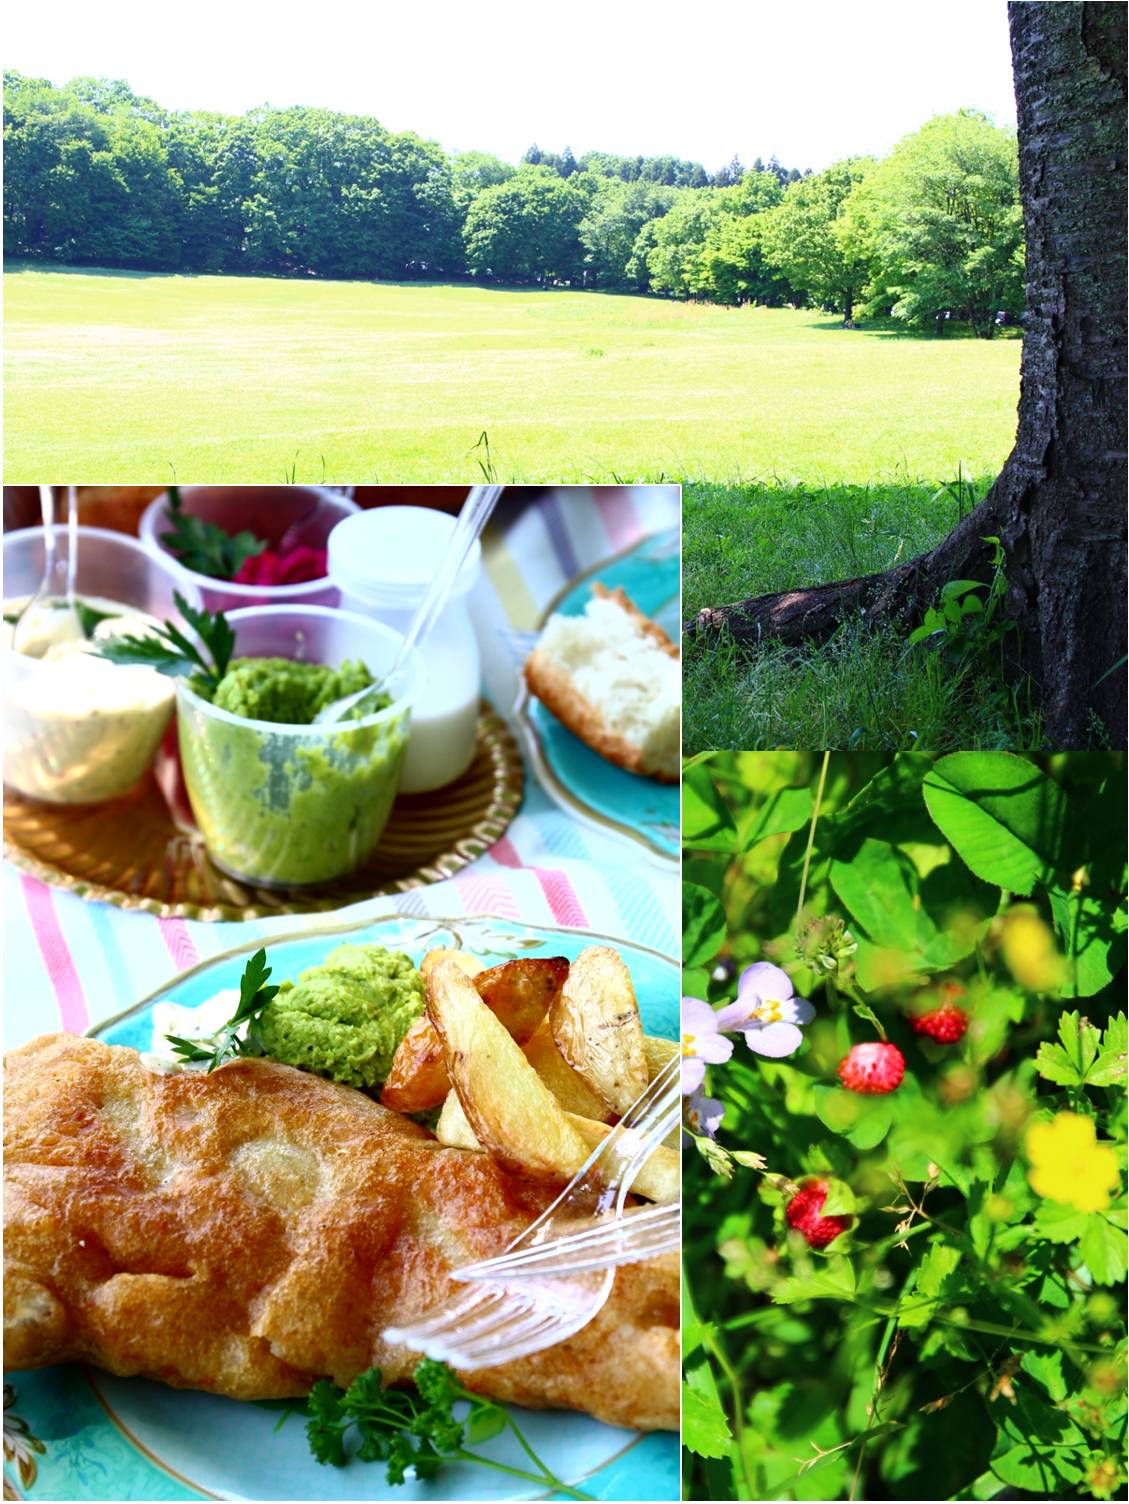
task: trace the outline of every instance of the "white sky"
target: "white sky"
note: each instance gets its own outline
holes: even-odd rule
[[[368,0],[195,0],[177,6],[153,0],[34,0],[9,7],[5,21],[5,67],[61,83],[81,73],[117,77],[166,106],[237,112],[261,103],[315,105],[374,116],[392,130],[413,130],[452,149],[482,148],[514,161],[533,140],[544,148],[674,155],[702,161],[712,171],[737,152],[746,165],[775,151],[784,165],[817,168],[846,155],[883,152],[932,115],[969,105],[984,109],[1000,123],[1015,123],[1005,0],[722,0],[694,5],[657,0],[579,0],[549,6],[533,0]]]

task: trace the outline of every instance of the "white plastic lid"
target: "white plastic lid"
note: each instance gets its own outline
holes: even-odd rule
[[[339,522],[328,536],[328,574],[339,590],[374,604],[413,605],[420,599],[433,578],[455,525],[455,517],[433,508],[390,505],[360,512]],[[478,582],[481,566],[481,545],[476,540],[452,587],[452,597],[463,597]]]

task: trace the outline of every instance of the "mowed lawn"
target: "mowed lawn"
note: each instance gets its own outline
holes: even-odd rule
[[[6,272],[5,478],[10,483],[72,478],[88,483],[224,480],[439,481],[478,478],[478,436],[487,433],[498,479],[538,481],[637,479],[867,482],[897,476],[932,479],[994,473],[1012,445],[1018,387],[1019,341],[911,338],[885,331],[843,331],[828,315],[787,310],[738,309],[571,291],[78,272],[15,267]]]

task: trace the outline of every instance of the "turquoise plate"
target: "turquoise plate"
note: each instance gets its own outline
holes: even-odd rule
[[[557,1497],[492,1469],[454,1464],[429,1483],[388,1488],[380,1465],[354,1462],[342,1470],[317,1465],[307,1450],[302,1419],[291,1415],[276,1433],[279,1409],[110,1375],[75,1365],[7,1375],[5,1390],[5,1496],[35,1500],[151,1500],[218,1499],[319,1500],[495,1500]],[[522,1410],[519,1424],[556,1477],[596,1499],[672,1500],[678,1498],[678,1439],[671,1433],[644,1434],[612,1428],[581,1414]],[[491,964],[512,955],[562,954],[573,959],[586,944],[609,939],[582,931],[531,927],[478,917],[445,922],[411,916],[391,916],[361,924],[314,927],[266,942],[275,981],[295,975],[345,939],[373,941],[419,958],[434,946],[450,946],[478,953]],[[150,1041],[152,1004],[162,998],[195,1007],[222,988],[237,986],[245,959],[258,946],[249,944],[185,971],[156,994],[90,1032],[109,1043],[147,1049]],[[656,952],[615,939],[630,969],[647,1031],[675,1039],[679,998],[677,964]],[[501,1462],[522,1466],[522,1454],[500,1437],[482,1449]]]
[[[515,708],[532,762],[544,787],[568,812],[601,829],[613,831],[641,845],[651,855],[663,861],[679,861],[679,789],[627,772],[602,758],[565,728],[526,688],[522,678]],[[680,536],[677,528],[645,537],[629,550],[601,563],[571,581],[543,613],[538,631],[551,614],[582,615],[596,581],[611,589],[621,586],[639,609],[658,622],[676,644],[680,639]]]

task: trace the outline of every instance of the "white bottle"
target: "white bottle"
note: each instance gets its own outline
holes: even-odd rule
[[[419,652],[417,694],[412,706],[410,739],[400,786],[401,792],[418,793],[442,787],[462,775],[473,760],[481,687],[481,660],[468,609],[468,598],[481,576],[481,550],[477,541],[458,575],[445,608]],[[341,608],[372,617],[404,633],[437,568],[456,519],[436,509],[405,506],[385,506],[357,513],[338,524],[328,538],[328,573],[341,594]]]

